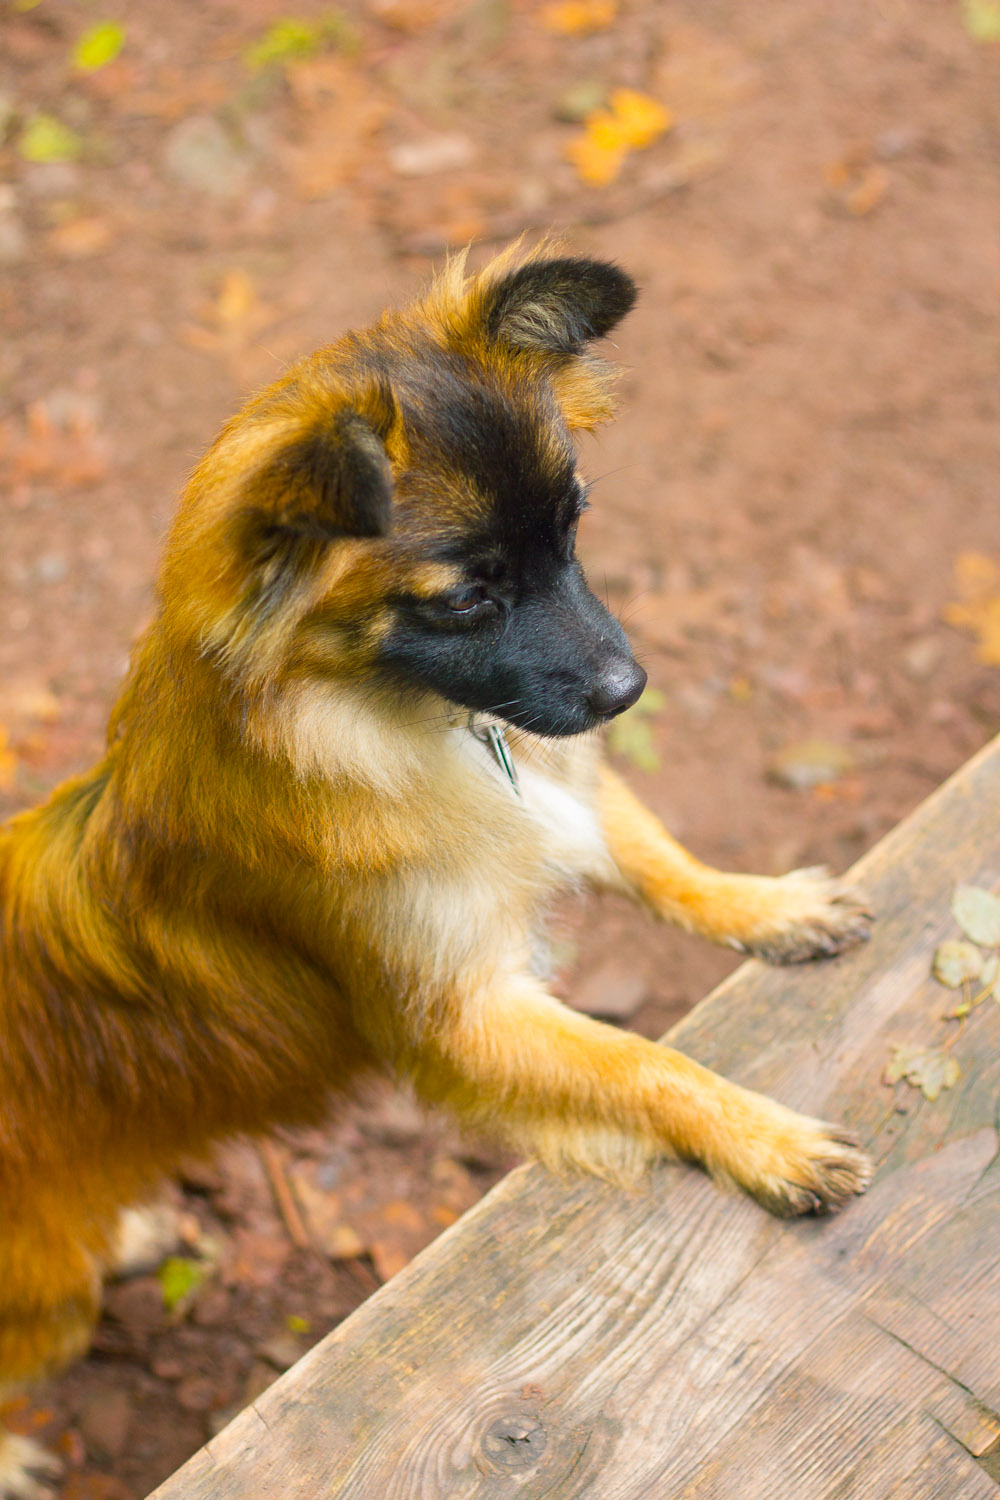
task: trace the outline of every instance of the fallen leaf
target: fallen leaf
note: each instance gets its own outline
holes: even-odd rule
[[[253,71],[260,71],[269,67],[285,65],[296,61],[313,57],[327,47],[337,46],[344,50],[352,51],[357,49],[358,39],[353,27],[343,15],[330,11],[316,20],[292,17],[281,18],[274,22],[263,36],[243,53],[244,64]]]
[[[956,888],[952,902],[952,912],[961,929],[971,941],[985,947],[1000,947],[1000,898],[985,889],[960,883]]]
[[[17,148],[22,158],[32,163],[63,163],[76,161],[82,153],[83,143],[79,135],[55,117],[44,113],[40,113],[31,117],[25,125],[18,139]]]
[[[932,973],[938,981],[949,988],[956,989],[968,980],[976,979],[981,972],[983,957],[979,950],[970,943],[956,940],[949,940],[940,944],[935,952],[932,965]]]
[[[179,1313],[191,1302],[208,1273],[208,1267],[197,1261],[184,1257],[172,1256],[165,1261],[156,1273],[160,1284],[165,1308],[172,1313]]]
[[[82,216],[57,225],[49,234],[48,243],[57,254],[68,259],[83,259],[99,253],[108,248],[112,240],[112,229],[107,220],[97,216]]]
[[[928,1048],[896,1044],[892,1049],[893,1056],[885,1071],[884,1078],[887,1083],[893,1084],[903,1079],[913,1087],[919,1088],[930,1102],[935,1102],[942,1090],[953,1086],[961,1076],[961,1070],[956,1060],[941,1048]]]
[[[259,300],[252,277],[243,268],[232,268],[224,273],[214,299],[200,308],[201,323],[183,325],[179,337],[188,346],[219,357],[238,373],[241,360],[261,330],[274,321],[277,315],[275,310]]]
[[[405,1200],[397,1199],[382,1205],[377,1230],[372,1236],[371,1255],[378,1276],[384,1282],[402,1270],[416,1254],[432,1241],[440,1226],[429,1222],[415,1206]]]
[[[18,757],[9,747],[9,738],[6,730],[0,725],[0,791],[8,791],[14,788],[17,774]]]
[[[103,477],[107,469],[107,443],[97,434],[94,404],[78,392],[61,390],[29,405],[24,416],[23,431],[18,431],[13,424],[0,423],[0,476],[10,488],[9,500],[16,506],[29,503],[31,482],[38,479],[69,486],[88,486]]]
[[[866,149],[862,148],[845,154],[826,165],[824,175],[827,187],[835,204],[853,216],[864,216],[871,212],[884,198],[889,186],[889,174],[883,166],[870,160]]]
[[[567,144],[566,153],[583,181],[596,186],[605,186],[616,179],[630,150],[646,149],[668,130],[674,121],[671,113],[657,101],[634,90],[618,89],[609,96],[609,108],[595,110],[586,116],[583,132]]]
[[[123,27],[114,22],[106,21],[97,23],[84,32],[75,45],[72,55],[73,64],[79,71],[92,72],[101,69],[116,58],[124,45],[125,31]]]
[[[648,688],[633,707],[617,717],[608,728],[607,740],[610,751],[631,761],[637,768],[652,773],[660,767],[660,758],[656,749],[651,720],[666,704],[665,694],[654,688]]]
[[[286,72],[289,89],[301,116],[296,140],[284,148],[282,153],[298,195],[309,202],[326,196],[355,177],[364,164],[372,143],[390,112],[390,101],[373,86],[372,79],[338,55],[293,63]]]
[[[354,1259],[367,1253],[367,1246],[355,1229],[342,1218],[342,1197],[336,1192],[320,1186],[313,1166],[309,1164],[297,1164],[290,1170],[290,1178],[296,1198],[304,1216],[311,1242],[332,1260]]]
[[[585,35],[608,28],[614,21],[617,11],[617,0],[556,0],[542,8],[539,19],[545,29],[558,35]]]
[[[1000,0],[962,0],[961,6],[962,22],[971,39],[981,43],[991,43],[1000,42]]]
[[[957,556],[954,563],[954,575],[960,599],[946,605],[941,616],[948,624],[972,634],[978,638],[977,659],[986,664],[1000,666],[1000,566],[988,555],[965,551]]]

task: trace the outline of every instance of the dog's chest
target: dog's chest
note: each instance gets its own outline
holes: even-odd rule
[[[464,759],[475,766],[478,778],[493,807],[498,807],[498,793],[502,798],[503,822],[520,833],[528,819],[542,859],[573,877],[599,875],[611,859],[593,803],[566,782],[547,773],[543,765],[532,765],[520,756],[513,762],[513,777],[508,773],[503,752],[498,753],[491,744],[463,729],[458,747]]]

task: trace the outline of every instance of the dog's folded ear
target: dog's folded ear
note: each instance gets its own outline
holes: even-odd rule
[[[386,533],[391,519],[391,478],[388,458],[380,438],[363,416],[348,408],[317,424],[279,450],[269,467],[265,483],[273,489],[273,523],[291,533],[321,541],[349,536],[372,537]]]
[[[382,438],[392,417],[390,396],[384,396],[377,412],[346,405],[332,411],[318,411],[292,435],[283,434],[272,453],[257,467],[244,490],[245,514],[255,535],[323,543],[349,537],[377,537],[389,531],[392,512],[392,486],[390,464]]]
[[[482,314],[488,340],[509,347],[572,355],[580,353],[586,344],[607,334],[632,309],[638,293],[634,281],[614,263],[579,258],[532,259],[483,288]]]

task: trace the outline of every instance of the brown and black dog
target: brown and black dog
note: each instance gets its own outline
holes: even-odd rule
[[[682,850],[603,762],[596,729],[639,697],[645,681],[619,625],[589,590],[574,552],[577,521],[586,502],[572,438],[611,416],[613,373],[588,348],[630,310],[636,288],[617,266],[542,250],[506,253],[474,277],[456,260],[419,303],[317,352],[255,398],[228,424],[193,475],[166,545],[157,616],[136,649],[102,762],[0,832],[0,1392],[45,1373],[86,1348],[121,1209],[148,1197],[163,1174],[224,1136],[320,1120],[334,1095],[374,1068],[410,1079],[420,1098],[546,1162],[629,1181],[660,1155],[693,1161],[783,1215],[837,1206],[866,1185],[870,1164],[845,1133],[729,1083],[676,1052],[573,1013],[549,995],[537,962],[542,914],[558,890],[582,882],[632,893],[656,913],[715,940],[781,963],[834,953],[865,935],[867,915],[853,892],[814,871],[774,879],[716,872]],[[0,1437],[0,1495],[45,1494],[25,1440]]]

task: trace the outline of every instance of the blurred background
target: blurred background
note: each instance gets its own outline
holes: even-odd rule
[[[618,259],[641,284],[641,306],[615,337],[625,373],[620,421],[583,444],[583,468],[597,481],[580,543],[595,584],[624,616],[652,687],[611,736],[616,761],[677,835],[712,863],[773,873],[816,862],[844,870],[1000,727],[1000,342],[1000,0],[646,0],[375,0],[337,5],[230,0],[168,5],[139,0],[6,0],[0,33],[0,813],[15,813],[96,757],[132,638],[151,613],[158,543],[185,475],[234,405],[293,358],[415,292],[449,250],[472,242],[475,264],[515,235],[560,230],[574,250]],[[377,1090],[315,1136],[231,1149],[172,1192],[181,1240],[164,1267],[112,1288],[93,1355],[10,1417],[57,1448],[68,1464],[63,1500],[137,1500],[494,1182],[508,1163],[421,1116],[405,1098]],[[608,902],[558,913],[559,992],[584,1009],[657,1036],[732,968],[734,959]]]

